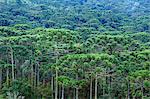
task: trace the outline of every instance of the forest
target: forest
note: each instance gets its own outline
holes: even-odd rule
[[[0,0],[0,99],[150,99],[150,0]]]

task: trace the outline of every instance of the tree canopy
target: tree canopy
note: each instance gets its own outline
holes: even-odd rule
[[[102,99],[150,99],[150,4],[149,0],[0,0],[0,99]]]

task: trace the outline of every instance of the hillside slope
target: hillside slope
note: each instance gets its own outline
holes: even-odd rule
[[[56,99],[150,99],[150,24],[150,0],[0,0],[0,95],[5,99]],[[7,3],[3,1],[9,1]]]

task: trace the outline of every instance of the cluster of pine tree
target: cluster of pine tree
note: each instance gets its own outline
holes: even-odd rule
[[[150,4],[149,0],[74,0],[8,0],[0,0],[1,4],[0,5],[0,99],[75,99],[150,99],[150,11]]]

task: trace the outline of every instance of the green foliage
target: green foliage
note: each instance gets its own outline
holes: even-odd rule
[[[111,98],[122,99],[126,98],[143,99],[149,99],[150,95],[150,33],[150,25],[149,0],[101,0],[101,2],[98,0],[8,0],[8,3],[4,0],[0,0],[0,94],[5,98],[25,97],[25,99],[49,99],[54,98],[54,94],[58,93],[59,98],[63,98],[64,93],[64,99],[72,99],[76,97],[83,99],[87,99],[91,90],[94,91],[98,87],[97,94],[98,98]],[[93,97],[96,92],[92,92]],[[13,80],[13,75],[15,76]]]
[[[27,84],[29,83],[24,80],[23,80],[19,79],[21,80],[16,80],[12,82],[11,81],[9,86],[5,85],[3,89],[3,93],[5,93],[6,98],[9,94],[18,93],[17,97],[18,96],[24,96],[29,98],[30,96],[31,98],[31,93],[33,93],[31,87],[31,85]]]

